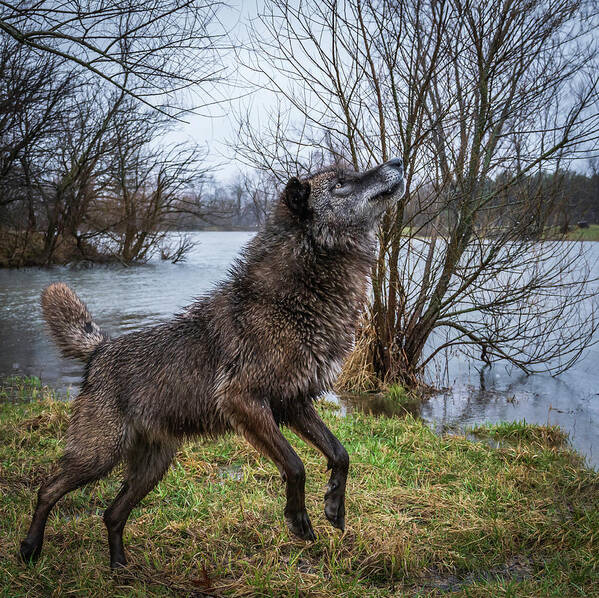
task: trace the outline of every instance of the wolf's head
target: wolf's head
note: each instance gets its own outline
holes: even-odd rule
[[[403,172],[403,162],[399,159],[393,159],[362,173],[336,168],[321,171],[303,180],[294,177],[287,183],[274,213],[275,219],[289,227],[296,228],[304,232],[315,244],[325,248],[341,248],[361,243],[373,232],[380,217],[391,204],[402,196],[405,188]]]

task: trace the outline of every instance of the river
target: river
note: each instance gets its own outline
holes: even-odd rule
[[[157,260],[128,269],[120,266],[66,267],[43,269],[0,270],[0,376],[19,374],[39,376],[45,384],[76,393],[82,371],[81,365],[74,361],[62,359],[45,333],[39,305],[39,295],[42,288],[53,281],[64,281],[75,289],[87,303],[96,321],[111,335],[118,335],[164,320],[204,292],[225,275],[228,267],[240,249],[254,234],[249,232],[199,232],[191,234],[197,243],[185,263],[175,265]],[[450,389],[436,394],[423,403],[419,415],[440,431],[453,430],[460,431],[476,423],[522,420],[532,423],[560,425],[569,435],[571,444],[585,456],[589,465],[599,467],[599,442],[596,437],[599,421],[599,346],[595,345],[571,369],[557,377],[538,375],[525,376],[502,365],[481,369],[458,354],[450,356],[444,385]],[[345,399],[343,409],[368,409],[385,413],[393,410],[388,404]],[[599,243],[590,250],[599,259]]]

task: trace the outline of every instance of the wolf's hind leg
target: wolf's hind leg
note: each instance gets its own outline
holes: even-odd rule
[[[176,452],[176,446],[163,443],[144,441],[139,440],[127,455],[127,476],[117,496],[104,513],[104,521],[107,527],[110,556],[110,565],[112,569],[125,566],[126,562],[122,535],[127,520],[134,507],[156,486],[167,470]]]
[[[327,459],[327,467],[331,470],[331,474],[325,498],[325,514],[330,523],[335,527],[343,531],[345,526],[345,492],[349,463],[349,457],[346,450],[325,424],[312,404],[307,404],[299,408],[290,420],[290,427],[306,441],[316,447]]]
[[[27,562],[37,560],[42,550],[45,528],[48,516],[55,504],[67,493],[107,475],[119,460],[118,430],[108,426],[106,421],[99,421],[93,408],[81,403],[85,400],[80,396],[67,432],[67,445],[64,456],[58,461],[57,470],[39,489],[37,504],[27,536],[21,543],[20,554],[23,560]]]

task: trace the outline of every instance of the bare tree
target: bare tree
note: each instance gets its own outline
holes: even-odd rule
[[[114,144],[113,138],[117,127],[116,117],[126,97],[123,91],[112,92],[107,97],[99,86],[86,86],[85,91],[72,96],[70,110],[64,115],[52,144],[47,147],[38,165],[39,173],[37,179],[38,191],[45,214],[44,242],[42,263],[47,265],[53,262],[55,251],[62,245],[69,245],[74,242],[81,258],[86,258],[85,242],[98,232],[90,233],[83,229],[91,203],[102,187],[102,176],[106,166],[106,160]]]
[[[89,219],[92,230],[104,232],[112,241],[109,245],[109,251],[123,263],[128,264],[147,259],[162,246],[163,258],[182,261],[185,252],[192,248],[188,238],[182,237],[176,247],[166,238],[169,231],[177,228],[179,214],[191,214],[200,219],[207,215],[200,196],[194,193],[194,188],[200,184],[207,172],[201,165],[206,153],[196,146],[183,144],[171,145],[157,144],[158,140],[170,126],[170,121],[159,115],[141,109],[138,102],[127,99],[114,114],[109,144],[111,150],[106,154],[104,171],[100,177],[102,181],[102,192],[97,194],[89,211]]]
[[[356,354],[347,363],[343,381],[374,385],[393,380],[412,384],[441,352],[453,346],[487,363],[503,359],[526,372],[543,371],[559,372],[571,365],[594,338],[596,306],[587,260],[581,246],[539,241],[539,236],[554,216],[562,191],[557,173],[573,159],[595,148],[599,129],[597,55],[592,33],[596,18],[593,5],[570,0],[481,3],[409,0],[292,2],[273,0],[266,3],[246,65],[254,81],[276,93],[285,107],[270,114],[270,127],[255,128],[248,121],[237,145],[240,156],[260,170],[271,169],[278,178],[301,171],[315,148],[332,159],[346,157],[357,170],[397,155],[404,158],[408,192],[386,216],[379,236],[379,254],[372,273],[372,298],[367,319],[359,331]],[[369,375],[354,375],[357,365]]]
[[[31,257],[31,247],[39,245],[40,216],[43,211],[43,197],[40,191],[48,189],[39,183],[47,173],[42,166],[46,156],[54,154],[54,139],[64,141],[63,123],[69,120],[68,115],[72,115],[73,97],[80,89],[81,82],[75,73],[65,68],[64,61],[52,56],[41,56],[4,35],[0,35],[0,157],[0,225],[4,230],[2,249],[3,259],[14,265],[25,265]]]
[[[1,247],[1,260],[7,265],[44,264],[80,259],[104,259],[95,240],[109,229],[94,227],[101,219],[90,219],[90,210],[99,204],[108,180],[106,159],[122,141],[115,129],[125,124],[116,117],[127,111],[138,125],[144,119],[158,131],[165,132],[165,123],[152,117],[181,118],[182,111],[215,102],[213,84],[220,78],[223,29],[217,18],[219,2],[155,0],[145,4],[131,0],[87,3],[68,0],[61,3],[0,2],[0,47],[2,98],[0,105],[0,191],[0,215],[3,228],[11,229]],[[124,241],[124,261],[139,259],[156,243],[157,232],[131,233],[133,222],[149,230],[172,220],[177,213],[197,209],[198,198],[173,196],[175,186],[192,177],[189,170],[199,165],[190,148],[171,149],[160,156],[162,171],[154,161],[154,188],[145,201],[154,204],[156,215],[152,225],[145,219],[129,219],[130,236]],[[169,218],[165,220],[164,205],[168,205]],[[139,240],[149,234],[153,241]],[[159,158],[146,152],[146,159]]]
[[[165,256],[180,262],[190,247],[189,239],[166,239],[168,231],[176,227],[180,215],[193,214],[197,219],[206,217],[205,205],[193,186],[205,176],[206,170],[200,165],[206,153],[194,146],[170,146],[158,143],[158,138],[172,128],[172,119],[142,106],[141,102],[131,99],[123,90],[113,89],[107,93],[102,84],[94,84],[73,73],[54,69],[47,78],[41,70],[56,61],[53,57],[41,59],[26,48],[17,48],[19,67],[4,69],[3,89],[10,91],[0,113],[3,170],[0,174],[0,185],[3,191],[1,211],[3,232],[2,261],[8,265],[46,265],[77,260],[100,261],[117,258],[125,264],[146,259],[161,246]],[[109,248],[105,235],[112,235],[114,243]],[[37,87],[27,87],[32,82],[38,83]],[[24,88],[28,93],[17,96]]]
[[[52,132],[56,122],[65,106],[65,100],[73,91],[76,84],[68,71],[60,72],[60,61],[51,56],[39,57],[35,53],[4,36],[0,36],[0,180],[3,184],[0,200],[0,205],[6,206],[20,198],[18,190],[23,188],[25,173],[21,162],[29,149],[45,136]]]
[[[173,101],[181,108],[181,91],[190,91],[192,104],[213,102],[208,96],[198,97],[197,93],[207,93],[209,84],[217,80],[221,69],[217,49],[222,51],[223,33],[216,17],[221,3],[202,0],[151,0],[143,2],[136,0],[107,0],[82,4],[75,0],[66,0],[58,4],[44,0],[35,3],[19,0],[15,2],[0,2],[0,30],[21,44],[37,51],[41,55],[52,55],[64,59],[84,72],[113,86],[153,108],[176,116]]]

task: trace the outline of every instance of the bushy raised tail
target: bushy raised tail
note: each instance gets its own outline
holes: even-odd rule
[[[42,292],[41,301],[43,315],[53,339],[64,356],[71,357],[86,361],[97,346],[109,338],[101,331],[97,324],[92,321],[92,317],[83,301],[64,283],[53,283]]]

